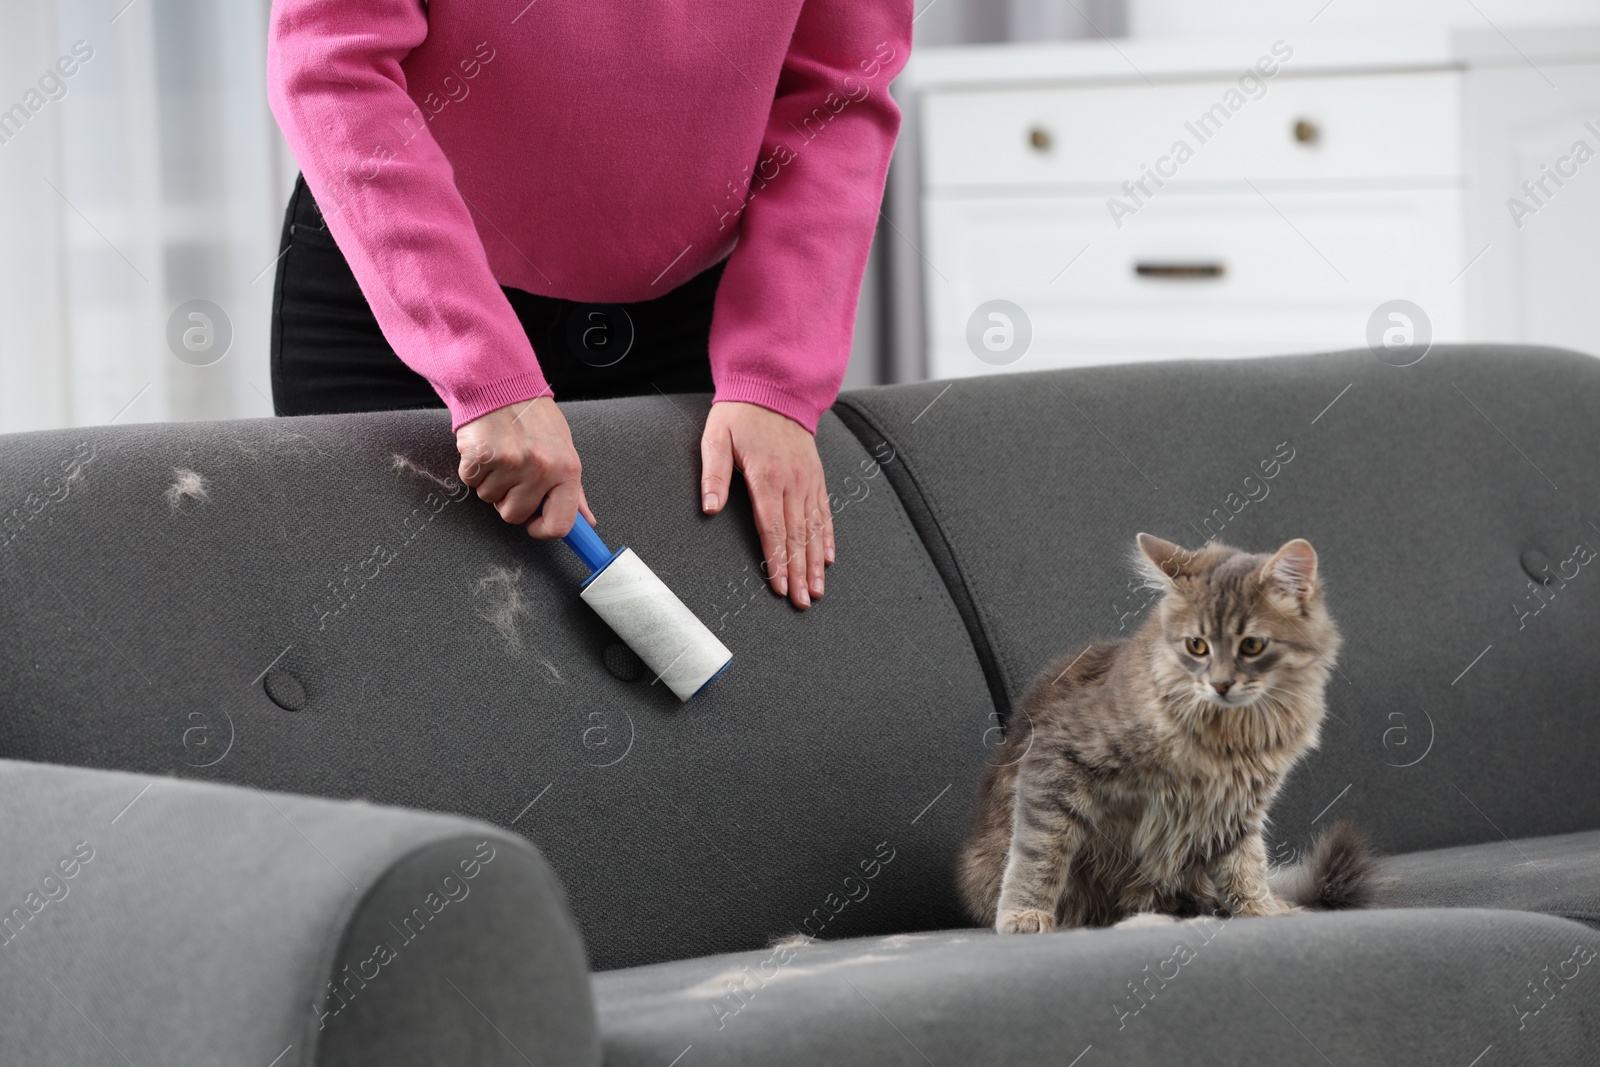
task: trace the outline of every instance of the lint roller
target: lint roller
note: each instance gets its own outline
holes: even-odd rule
[[[631,549],[624,546],[613,554],[580,512],[570,533],[562,539],[593,572],[584,582],[579,595],[644,662],[682,702],[688,702],[729,666],[733,654]]]

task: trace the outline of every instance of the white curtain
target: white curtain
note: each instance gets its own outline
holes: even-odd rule
[[[272,271],[283,210],[295,169],[266,105],[264,79],[266,0],[32,0],[8,6],[0,42],[0,432],[97,423],[221,418],[271,414],[267,359]],[[176,336],[190,331],[191,346],[169,343],[169,319],[196,299],[222,309],[209,317],[213,348],[206,350],[201,320],[181,316]],[[231,347],[217,360],[215,341],[231,332]]]

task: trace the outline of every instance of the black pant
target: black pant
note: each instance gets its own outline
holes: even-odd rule
[[[274,405],[279,416],[434,407],[443,404],[426,380],[402,362],[381,333],[378,323],[301,176],[297,181],[286,215],[276,279],[271,329],[271,374]],[[707,348],[713,308],[724,260],[658,298],[628,304],[588,305],[502,287],[530,341],[544,375],[559,399],[591,399],[619,396],[714,391]]]

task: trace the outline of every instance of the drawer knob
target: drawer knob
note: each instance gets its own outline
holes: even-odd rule
[[[1035,126],[1030,129],[1028,137],[1030,146],[1038,152],[1046,152],[1051,148],[1052,139],[1048,130],[1039,126]]]
[[[1294,138],[1297,142],[1308,145],[1317,143],[1320,138],[1320,128],[1312,121],[1305,119],[1298,119],[1295,123],[1292,130]]]

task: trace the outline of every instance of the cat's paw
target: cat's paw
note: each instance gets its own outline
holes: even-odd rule
[[[1289,902],[1279,897],[1269,895],[1239,902],[1230,912],[1235,917],[1265,917],[1308,913],[1309,909]]]
[[[999,912],[995,930],[1000,934],[1035,933],[1047,933],[1056,929],[1057,924],[1054,915],[1037,909],[1018,909]]]
[[[1176,922],[1176,916],[1155,912],[1138,912],[1114,924],[1114,928],[1127,929],[1162,926]]]

